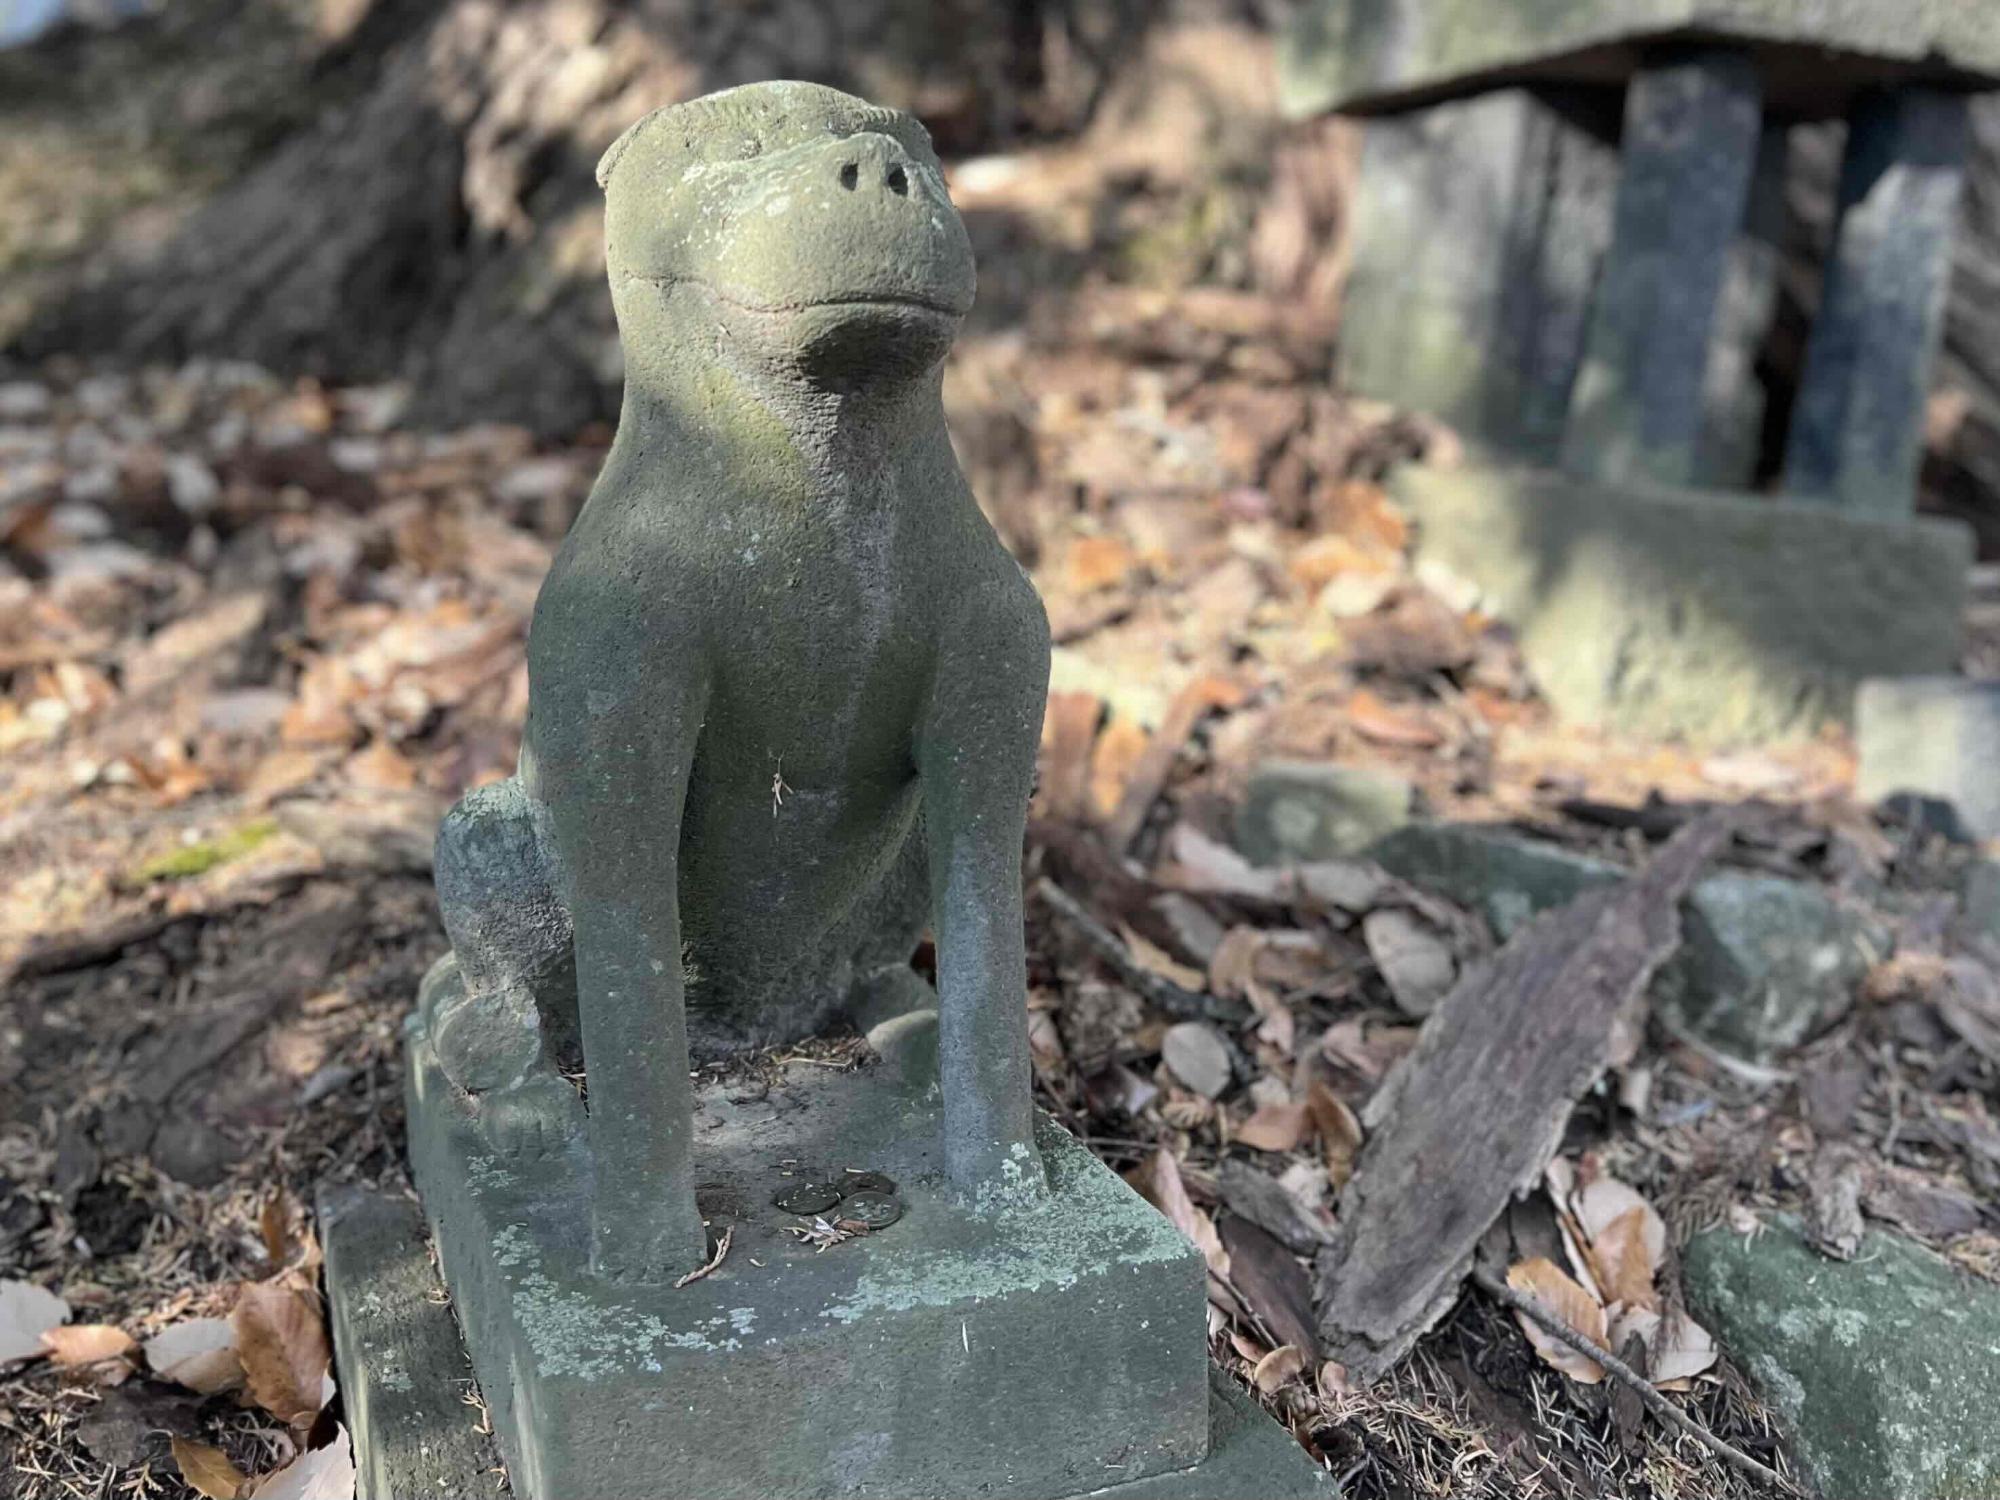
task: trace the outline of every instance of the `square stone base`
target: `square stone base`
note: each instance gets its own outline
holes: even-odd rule
[[[1934,518],[1896,520],[1852,514],[1830,504],[1643,484],[1588,481],[1538,469],[1405,467],[1391,489],[1417,526],[1419,561],[1441,565],[1479,588],[1482,608],[1514,627],[1538,684],[1565,719],[1637,735],[1715,744],[1807,738],[1824,724],[1850,722],[1857,685],[1867,677],[1950,671],[1959,649],[1971,537],[1963,524]]]
[[[587,1273],[587,1162],[581,1150],[519,1163],[494,1157],[418,1032],[411,1035],[410,1154],[445,1276],[516,1493],[532,1500],[578,1497],[1009,1496],[1071,1496],[1195,1468],[1206,1456],[1210,1431],[1202,1261],[1174,1228],[1060,1129],[1045,1121],[1039,1143],[1054,1191],[1045,1207],[976,1219],[943,1193],[936,1089],[904,1086],[886,1067],[841,1071],[795,1062],[764,1078],[739,1077],[702,1088],[695,1113],[700,1202],[713,1230],[732,1232],[729,1254],[714,1273],[681,1289],[610,1284]],[[883,1230],[819,1250],[786,1231],[806,1222],[772,1204],[786,1188],[853,1167],[895,1178],[904,1215]],[[1256,1493],[1311,1493],[1317,1472],[1284,1434],[1295,1484]]]

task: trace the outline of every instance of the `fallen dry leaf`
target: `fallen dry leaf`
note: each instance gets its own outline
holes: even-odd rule
[[[1575,1331],[1603,1347],[1606,1336],[1605,1309],[1586,1290],[1546,1257],[1535,1257],[1510,1267],[1507,1278],[1508,1286],[1528,1296]],[[1558,1371],[1584,1384],[1595,1384],[1604,1380],[1604,1369],[1595,1361],[1560,1341],[1524,1314],[1516,1312],[1517,1321],[1540,1357]]]
[[[1328,1178],[1336,1190],[1343,1188],[1351,1177],[1355,1159],[1364,1141],[1363,1129],[1354,1111],[1322,1081],[1314,1079],[1308,1087],[1307,1107],[1322,1141]]]
[[[42,1333],[42,1341],[55,1365],[65,1368],[89,1370],[93,1379],[102,1384],[119,1384],[132,1373],[133,1366],[129,1357],[138,1347],[135,1341],[121,1329],[109,1324],[77,1324],[52,1328]]]
[[[1183,989],[1198,993],[1204,989],[1206,981],[1201,971],[1189,965],[1178,962],[1162,949],[1126,925],[1121,924],[1120,931],[1133,959],[1144,969],[1177,985]]]
[[[357,1474],[349,1435],[343,1426],[335,1424],[333,1439],[321,1447],[306,1450],[286,1465],[257,1479],[248,1491],[247,1500],[351,1500],[355,1493]]]
[[[1252,1373],[1252,1380],[1260,1392],[1271,1394],[1304,1371],[1306,1361],[1304,1353],[1295,1345],[1285,1344],[1271,1351],[1257,1362]]]
[[[70,1308],[63,1299],[31,1283],[13,1280],[0,1280],[0,1366],[19,1360],[35,1358],[48,1352],[42,1337],[49,1331],[65,1323],[70,1315]]]
[[[1170,862],[1155,875],[1160,884],[1190,892],[1224,895],[1271,902],[1280,899],[1286,887],[1286,873],[1279,869],[1255,867],[1239,853],[1186,823],[1176,824],[1169,832],[1165,843]]]
[[[213,1500],[237,1500],[247,1482],[246,1478],[218,1448],[173,1435],[171,1439],[172,1456],[184,1481],[199,1494]]]
[[[1349,722],[1360,736],[1374,743],[1400,748],[1429,749],[1443,744],[1445,733],[1417,708],[1389,704],[1364,687],[1353,692],[1346,706]]]
[[[1148,732],[1132,716],[1115,714],[1103,726],[1091,755],[1090,774],[1090,797],[1092,810],[1100,822],[1113,816],[1121,802],[1135,770],[1143,759],[1150,743]]]
[[[1596,1283],[1608,1304],[1650,1310],[1657,1307],[1658,1297],[1653,1284],[1657,1266],[1646,1242],[1646,1209],[1642,1204],[1625,1211],[1592,1240],[1587,1251]]]
[[[1211,1271],[1226,1277],[1229,1271],[1229,1258],[1212,1219],[1194,1203],[1187,1193],[1176,1159],[1162,1147],[1127,1175],[1127,1181],[1144,1198],[1173,1222],[1202,1252]]]
[[[1649,1341],[1651,1378],[1655,1386],[1663,1390],[1684,1390],[1691,1387],[1693,1379],[1713,1366],[1717,1357],[1716,1346],[1710,1334],[1682,1310],[1673,1310],[1663,1316],[1655,1333]]]
[[[173,1325],[146,1342],[142,1348],[148,1365],[155,1375],[206,1396],[241,1387],[245,1374],[235,1348],[235,1335],[229,1318],[201,1318]]]
[[[306,1288],[282,1279],[245,1285],[230,1318],[250,1394],[259,1405],[284,1422],[296,1424],[315,1415],[321,1406],[330,1353],[317,1295]]]
[[[1251,1115],[1236,1132],[1235,1139],[1240,1144],[1265,1152],[1286,1152],[1295,1149],[1305,1137],[1311,1120],[1306,1105],[1293,1103],[1279,1103],[1262,1106]]]

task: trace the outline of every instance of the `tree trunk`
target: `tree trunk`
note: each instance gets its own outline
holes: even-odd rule
[[[102,353],[133,360],[235,355],[275,369],[350,379],[408,378],[417,421],[507,420],[558,433],[613,412],[619,375],[618,348],[601,266],[601,205],[592,172],[602,148],[646,110],[714,89],[768,77],[811,78],[917,111],[948,152],[988,148],[1094,104],[1119,35],[1146,20],[1153,0],[1082,9],[1062,0],[841,0],[263,0],[257,6],[192,0],[99,36],[72,27],[0,61],[1,196],[28,227],[0,230],[0,282],[21,289],[0,311],[0,346],[19,357]]]

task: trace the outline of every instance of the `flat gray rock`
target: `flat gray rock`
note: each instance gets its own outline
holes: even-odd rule
[[[1272,761],[1253,769],[1238,815],[1235,836],[1238,848],[1258,865],[1315,863],[1351,855],[1409,820],[1415,808],[1415,788],[1405,779],[1377,768],[1314,762]]]
[[[1653,1004],[1673,1027],[1735,1056],[1762,1061],[1813,1037],[1844,1015],[1867,968],[1889,952],[1890,933],[1871,913],[1838,902],[1814,883],[1724,869],[1701,880],[1683,906],[1683,945],[1652,982]],[[1369,856],[1390,873],[1484,915],[1503,941],[1533,918],[1622,877],[1619,866],[1500,828],[1420,823],[1401,830],[1370,848]]]
[[[1791,1224],[1781,1224],[1751,1240],[1720,1229],[1696,1236],[1684,1254],[1686,1285],[1695,1312],[1795,1430],[1798,1454],[1809,1476],[1831,1500],[1950,1500],[2000,1494],[2000,1337],[2000,1288],[1971,1278],[1931,1253],[1893,1235],[1870,1233],[1852,1262],[1829,1261],[1808,1247]]]

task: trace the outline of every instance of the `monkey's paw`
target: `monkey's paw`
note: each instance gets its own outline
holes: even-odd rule
[[[655,1284],[675,1282],[706,1262],[710,1253],[707,1234],[697,1214],[676,1215],[630,1212],[606,1213],[601,1207],[597,1214],[591,1260],[592,1272],[606,1279],[622,1283]]]
[[[561,1152],[583,1127],[584,1111],[575,1089],[556,1073],[537,1070],[519,1082],[478,1096],[481,1123],[488,1142],[505,1159],[534,1160]]]

